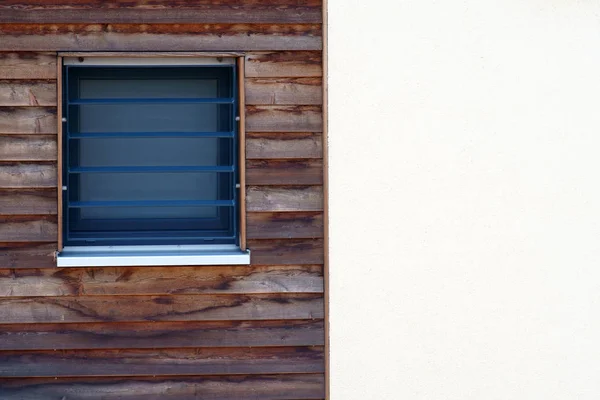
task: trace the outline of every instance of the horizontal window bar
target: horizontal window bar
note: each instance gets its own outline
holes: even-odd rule
[[[234,132],[230,131],[226,131],[224,132],[101,132],[79,133],[68,133],[68,138],[71,139],[98,138],[120,137],[127,138],[133,138],[140,137],[138,138],[155,137],[164,137],[168,138],[183,137],[218,138],[234,138]]]
[[[144,104],[167,103],[176,104],[174,103],[211,104],[234,104],[234,98],[107,98],[105,99],[83,99],[68,101],[68,105],[104,104]]]
[[[128,166],[118,167],[114,167],[77,167],[69,168],[68,172],[73,174],[88,173],[132,173],[163,172],[206,172],[229,173],[234,172],[234,166]]]
[[[158,241],[173,238],[184,240],[208,241],[233,240],[236,236],[227,231],[175,231],[171,232],[171,236],[165,236],[163,232],[151,232],[129,231],[116,231],[112,237],[110,234],[112,232],[100,232],[82,233],[76,232],[69,235],[69,239],[80,240],[95,243],[109,241],[113,242],[128,241],[135,239],[154,240]],[[102,236],[103,233],[108,235]]]
[[[163,206],[168,207],[207,206],[225,206],[230,207],[235,206],[235,200],[141,200],[139,201],[71,201],[67,204],[69,208],[103,207],[159,207]]]

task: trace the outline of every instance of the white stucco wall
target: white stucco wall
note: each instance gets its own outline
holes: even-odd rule
[[[519,0],[374,0],[329,0],[330,248],[331,400],[495,399],[600,400],[600,1]]]

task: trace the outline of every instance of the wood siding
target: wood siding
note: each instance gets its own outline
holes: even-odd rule
[[[0,3],[0,395],[1,399],[95,398],[118,399],[249,399],[282,400],[321,399],[325,398],[323,192],[322,41],[321,0],[147,0],[82,0],[36,1],[10,0]],[[57,200],[57,51],[189,51],[233,51],[245,54],[245,120],[247,244],[252,253],[250,266],[57,268],[54,258],[59,226]]]

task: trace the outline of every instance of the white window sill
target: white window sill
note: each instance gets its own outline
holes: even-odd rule
[[[77,247],[65,247],[57,256],[57,267],[98,267],[121,266],[166,266],[173,265],[182,266],[205,265],[250,265],[250,250],[242,251],[237,246],[231,245],[196,246],[190,245],[177,245],[175,246],[99,246]]]

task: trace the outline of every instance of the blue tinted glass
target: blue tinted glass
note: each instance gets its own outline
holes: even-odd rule
[[[66,244],[177,243],[235,243],[236,158],[235,137],[218,133],[234,131],[235,105],[232,67],[162,67],[158,68],[124,67],[66,67],[68,87],[65,108],[67,114],[65,149],[66,156],[63,181],[67,184],[66,207]]]

